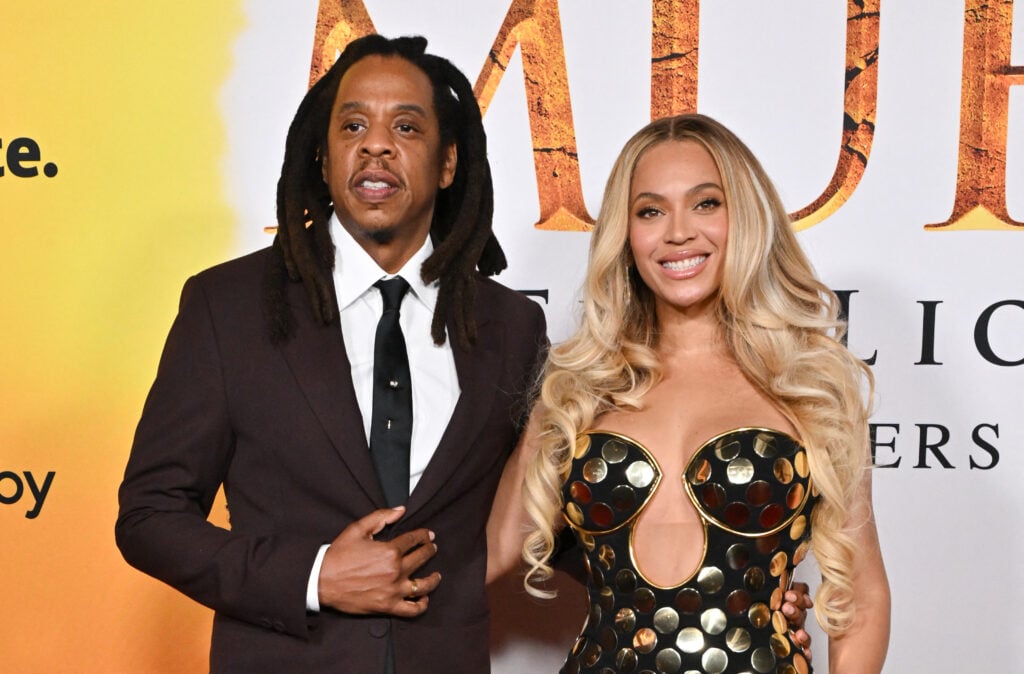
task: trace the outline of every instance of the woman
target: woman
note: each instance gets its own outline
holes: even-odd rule
[[[537,596],[550,595],[536,585],[549,577],[556,530],[566,521],[586,553],[590,616],[562,671],[567,672],[807,672],[811,668],[790,635],[780,607],[795,568],[812,546],[823,576],[816,600],[818,621],[829,635],[830,669],[837,672],[880,672],[888,646],[889,592],[871,507],[866,410],[861,385],[873,386],[870,371],[838,341],[843,331],[835,296],[817,280],[792,231],[781,201],[754,155],[732,132],[704,115],[685,115],[653,122],[628,141],[612,170],[592,239],[580,328],[570,340],[552,349],[532,422],[502,481],[488,533],[493,574],[516,555],[525,525],[526,590]]]

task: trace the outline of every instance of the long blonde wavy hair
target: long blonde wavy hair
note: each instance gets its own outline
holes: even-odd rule
[[[569,340],[551,349],[541,385],[539,451],[528,468],[523,492],[531,525],[522,553],[530,568],[525,579],[526,590],[537,597],[553,595],[538,585],[553,575],[548,561],[554,546],[553,524],[560,520],[562,483],[569,470],[575,440],[603,413],[616,409],[640,409],[644,396],[661,377],[655,348],[658,334],[653,295],[636,273],[628,240],[629,200],[632,175],[642,155],[653,146],[668,141],[694,141],[709,151],[722,178],[729,218],[723,275],[716,308],[728,348],[747,379],[766,394],[793,425],[807,452],[814,482],[821,498],[812,515],[812,545],[824,579],[815,597],[819,624],[831,635],[842,634],[853,622],[852,572],[855,551],[850,532],[856,524],[853,503],[867,468],[867,410],[863,394],[873,392],[872,372],[840,343],[846,327],[838,318],[839,304],[835,295],[817,279],[792,230],[790,220],[775,189],[757,159],[736,135],[707,115],[689,114],[653,121],[628,140],[611,171],[591,241],[580,328]]]

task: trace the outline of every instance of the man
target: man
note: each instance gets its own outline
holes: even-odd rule
[[[127,561],[216,611],[210,656],[212,671],[485,672],[489,670],[484,528],[500,471],[516,440],[530,384],[546,338],[543,314],[534,302],[483,277],[505,267],[504,257],[491,232],[492,189],[480,114],[469,83],[448,61],[424,53],[425,39],[368,37],[353,42],[303,100],[290,130],[278,193],[278,234],[272,247],[203,272],[188,281],[139,425],[120,493],[117,541]],[[375,456],[374,435],[391,431],[391,416],[376,428],[375,333],[385,299],[374,283],[396,275],[410,286],[398,310],[411,375],[413,421],[403,480],[410,495],[384,495],[396,482]],[[217,528],[205,519],[220,485],[224,484],[232,529]]]
[[[446,60],[424,53],[425,39],[370,36],[352,42],[301,103],[289,133],[278,193],[278,234],[272,247],[205,271],[188,281],[136,434],[120,493],[117,542],[127,561],[216,611],[210,658],[212,671],[266,672],[473,673],[489,671],[484,528],[497,482],[526,413],[526,397],[545,343],[544,313],[533,302],[485,278],[505,268],[505,258],[491,231],[492,188],[480,112],[467,79]],[[399,277],[410,286],[398,308],[411,382],[412,425],[404,465],[383,456],[393,418],[379,413],[376,366],[395,348],[378,349],[377,331],[390,310],[378,281]],[[232,530],[221,529],[205,521],[217,491],[224,484]]]

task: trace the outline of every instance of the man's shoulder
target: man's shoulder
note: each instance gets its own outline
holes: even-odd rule
[[[194,276],[205,284],[210,283],[217,285],[222,283],[241,280],[249,282],[255,277],[262,276],[271,260],[272,246],[264,248],[217,264],[198,273]]]
[[[545,333],[546,329],[544,311],[538,303],[521,292],[508,287],[491,278],[478,275],[476,306],[480,310],[509,324],[514,324],[527,331]]]
[[[493,279],[482,275],[478,275],[477,292],[479,306],[486,307],[498,307],[502,313],[514,312],[512,313],[532,315],[543,312],[540,306],[520,291],[512,289]]]

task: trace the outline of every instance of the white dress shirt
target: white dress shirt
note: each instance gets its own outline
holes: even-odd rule
[[[421,265],[434,250],[429,235],[423,245],[395,275],[386,273],[342,226],[335,214],[329,222],[331,236],[336,248],[333,277],[339,307],[341,327],[357,401],[363,419],[364,437],[369,439],[373,390],[373,361],[376,327],[383,310],[383,301],[379,290],[372,285],[379,280],[400,276],[411,286],[400,307],[400,322],[408,353],[412,387],[413,421],[410,456],[410,493],[412,493],[446,430],[460,393],[450,337],[442,346],[435,345],[430,333],[438,292],[438,283],[424,284],[420,272]],[[318,553],[307,587],[307,609],[319,611],[318,584],[319,571],[328,546],[324,544]]]

